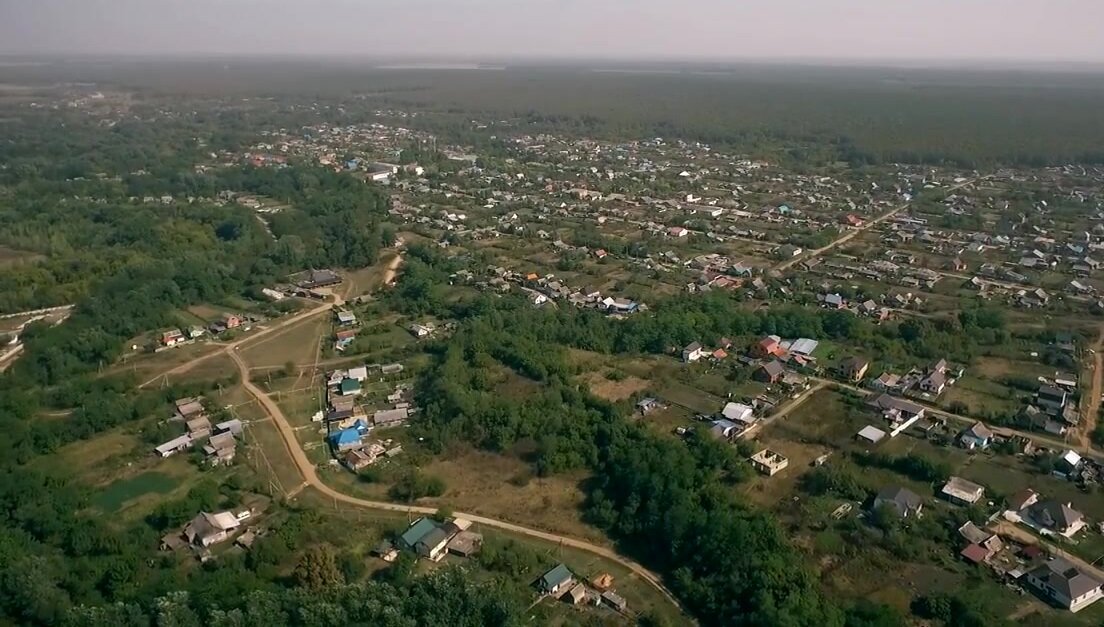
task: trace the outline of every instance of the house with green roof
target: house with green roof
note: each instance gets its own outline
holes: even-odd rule
[[[427,517],[422,517],[415,521],[400,537],[401,542],[403,546],[411,550],[415,550],[416,545],[428,534],[438,528],[437,522]]]
[[[573,574],[566,565],[560,563],[548,571],[538,580],[537,585],[541,592],[550,595],[556,595],[570,587],[574,580]]]
[[[340,392],[342,396],[349,395],[356,395],[361,393],[361,383],[355,379],[347,378],[340,383]]]

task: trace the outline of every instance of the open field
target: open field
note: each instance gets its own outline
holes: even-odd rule
[[[291,362],[301,366],[313,365],[318,354],[319,343],[324,334],[328,335],[331,324],[327,316],[320,315],[305,320],[262,338],[258,341],[247,344],[240,352],[242,356],[251,367],[260,368],[283,368],[286,363]]]
[[[223,348],[210,342],[199,342],[153,353],[142,353],[126,358],[104,372],[110,374],[129,374],[139,381],[143,381],[160,373],[165,372],[199,357],[220,351]],[[167,377],[170,382],[181,379],[188,380],[200,380],[225,376],[233,372],[233,367],[225,357],[215,357],[199,363],[194,369]],[[196,370],[201,371],[200,376],[192,373]]]
[[[174,477],[158,471],[149,471],[124,479],[117,480],[108,485],[104,490],[93,499],[93,505],[107,513],[114,513],[121,509],[128,501],[150,494],[167,494],[173,491],[179,483]]]

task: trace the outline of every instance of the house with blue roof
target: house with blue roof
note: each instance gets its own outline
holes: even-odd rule
[[[360,431],[356,428],[349,428],[332,433],[329,439],[332,446],[338,451],[346,451],[361,447],[362,445],[361,439],[362,435]]]

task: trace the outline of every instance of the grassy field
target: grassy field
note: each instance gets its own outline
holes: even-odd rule
[[[107,374],[132,374],[137,381],[144,381],[203,355],[218,352],[222,347],[206,342],[200,342],[154,353],[141,353],[125,359],[104,371]],[[209,359],[190,370],[173,376],[172,381],[181,376],[194,381],[197,377],[192,370],[208,373],[213,372],[221,373],[208,377],[204,374],[197,378],[215,378],[225,376],[234,369],[228,358],[217,357]]]
[[[325,314],[319,314],[253,342],[246,344],[241,351],[241,355],[252,368],[283,368],[289,361],[299,365],[312,365],[317,358],[320,339],[330,334],[331,323]]]

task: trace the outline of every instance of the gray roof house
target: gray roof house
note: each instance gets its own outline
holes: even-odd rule
[[[1074,613],[1100,599],[1102,582],[1062,558],[1054,558],[1030,571],[1025,576],[1028,582],[1050,601]]]
[[[919,495],[903,487],[892,486],[884,488],[878,493],[873,502],[873,508],[878,509],[884,506],[888,506],[898,513],[903,519],[912,516],[919,516],[923,507],[923,501]]]

